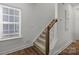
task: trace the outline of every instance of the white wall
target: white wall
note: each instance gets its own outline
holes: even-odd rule
[[[57,29],[57,21],[51,29],[50,32],[50,53],[51,51],[54,47],[56,43],[57,39],[57,34],[58,36]],[[55,19],[59,20],[58,19],[58,4],[56,2],[55,7]]]
[[[79,40],[79,4],[76,5],[76,4],[72,6],[73,8],[73,30],[74,40]]]
[[[18,39],[9,40],[0,42],[0,54],[5,54],[10,52],[15,51],[19,49],[21,49],[25,47],[28,47],[32,45],[32,42],[37,35],[38,35],[48,22],[49,21],[54,18],[55,14],[54,4],[53,3],[51,4],[39,4],[41,3],[37,4],[32,4],[34,3],[30,4],[23,4],[21,3],[17,4],[19,3],[15,3],[11,4],[7,3],[3,5],[5,5],[21,8],[22,10],[22,38]]]
[[[71,19],[72,21],[71,16],[71,8],[70,10],[71,6],[70,4],[58,4],[58,17],[57,30],[57,39],[53,41],[57,41],[55,43],[53,42],[54,47],[52,48],[54,49],[52,49],[50,54],[58,54],[59,53],[65,48],[72,42],[72,29],[71,31],[72,27],[72,23]],[[67,14],[66,12],[67,15],[65,15],[65,11],[67,11]],[[53,39],[52,38],[52,40],[53,40]],[[55,45],[54,46],[54,44],[55,44]]]

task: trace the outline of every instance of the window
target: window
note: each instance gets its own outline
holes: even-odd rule
[[[2,5],[0,5],[0,41],[6,40],[9,39],[17,38],[21,37],[21,10],[16,8],[6,6]]]

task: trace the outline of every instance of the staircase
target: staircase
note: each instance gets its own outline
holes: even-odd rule
[[[50,39],[50,35],[48,34],[50,34],[50,30],[57,21],[57,19],[53,19],[45,28],[43,31],[42,33],[41,31],[41,33],[38,37],[33,43],[34,46],[40,50],[43,54],[48,55],[49,53],[49,45],[50,47],[49,43]]]

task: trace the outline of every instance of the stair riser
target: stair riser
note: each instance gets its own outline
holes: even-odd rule
[[[45,38],[46,38],[46,35],[44,34],[42,34],[38,37]]]
[[[42,53],[46,54],[45,51],[46,53],[45,49],[42,49],[41,47],[34,43],[34,46],[39,49]]]
[[[45,46],[45,44],[46,42],[42,40],[38,40],[39,43]]]

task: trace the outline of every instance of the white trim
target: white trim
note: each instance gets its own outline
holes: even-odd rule
[[[9,16],[14,16],[19,17],[21,16],[15,15],[3,14]]]
[[[3,34],[4,35],[9,35],[20,34],[17,32],[15,33]]]
[[[12,39],[23,38],[19,36],[17,37],[5,38],[7,39],[0,38],[0,41],[12,40]]]
[[[22,35],[21,28],[22,28],[21,24],[22,24],[21,20],[22,18],[21,17],[22,13],[21,12],[21,8],[20,11],[19,9],[20,13],[19,16],[20,14],[19,25],[19,33],[20,37],[22,36],[21,33]]]
[[[0,6],[6,7],[12,9],[20,10],[20,8],[18,8],[11,6],[6,5],[2,4],[0,4]]]
[[[5,24],[19,24],[19,22],[0,22],[0,23]]]
[[[58,16],[58,3],[55,3],[55,17],[57,20]]]
[[[56,44],[58,38],[57,35],[57,24],[59,23],[56,23],[53,28],[53,30],[51,28],[52,33],[53,32],[53,36],[50,35],[52,42],[51,44],[50,42],[50,49],[54,48],[55,43]],[[59,4],[55,3],[55,19],[59,20],[58,17],[58,5]],[[53,43],[54,45],[52,45]],[[55,41],[55,42],[54,43],[54,41]]]
[[[4,40],[16,39],[16,38],[21,38],[21,9],[17,8],[6,6],[5,5],[0,5],[0,11],[2,11],[2,12],[0,12],[2,17],[1,18],[3,20],[3,16],[2,15],[8,15],[8,16],[11,16],[11,15],[8,14],[3,14],[3,9],[1,9],[5,7],[5,8],[8,8],[8,9],[13,9],[14,11],[18,11],[19,12],[19,15],[17,16],[17,15],[12,15],[12,16],[19,17],[19,22],[4,22],[4,21],[0,21],[0,24],[2,24],[2,29],[0,29],[1,31],[0,31],[1,32],[0,35],[4,36],[3,35],[8,35],[8,34],[3,34],[3,31],[2,31],[3,30],[3,24],[14,24],[15,25],[15,24],[19,24],[18,26],[19,26],[19,33],[18,33],[18,36],[12,37],[12,38],[8,38],[7,36],[6,39],[0,37],[0,41],[4,41]],[[15,30],[15,27],[14,30]],[[2,34],[1,34],[2,33]],[[14,34],[14,33],[13,33]],[[16,34],[16,33],[15,33]],[[10,35],[10,34],[9,35]]]

